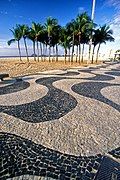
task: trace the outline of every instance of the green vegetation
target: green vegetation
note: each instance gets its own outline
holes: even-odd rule
[[[115,60],[120,60],[120,49],[119,49],[115,52],[114,59]]]
[[[8,41],[8,45],[11,45],[12,43],[17,41],[18,48],[20,60],[21,62],[21,54],[20,45],[20,41],[22,37],[22,32],[19,25],[15,25],[17,26],[11,30],[12,33],[14,38]]]
[[[97,25],[93,23],[91,19],[85,11],[85,13],[79,14],[75,19],[68,23],[67,23],[65,27],[61,27],[58,23],[57,19],[51,18],[52,17],[47,18],[46,22],[43,26],[42,24],[33,22],[31,28],[26,25],[16,25],[16,27],[11,30],[13,34],[14,39],[12,39],[8,41],[8,45],[10,45],[17,40],[20,59],[21,62],[21,58],[20,41],[23,37],[26,53],[27,61],[29,61],[29,58],[27,44],[26,39],[30,39],[31,40],[33,44],[33,49],[34,59],[36,62],[36,49],[37,51],[37,61],[39,61],[39,57],[41,56],[41,61],[45,60],[46,54],[49,54],[49,62],[51,62],[51,53],[52,51],[53,60],[54,58],[54,61],[56,56],[56,61],[58,61],[58,51],[60,46],[63,47],[64,51],[65,63],[68,55],[69,59],[69,62],[73,62],[73,58],[76,49],[76,62],[80,62],[79,63],[83,62],[85,44],[90,46],[89,47],[89,55],[88,60],[90,60],[91,50],[91,46],[93,46],[92,56],[92,60],[91,63],[93,63],[94,59],[94,54],[96,46],[98,45],[97,53],[96,57],[96,61],[97,63],[100,46],[102,43],[106,43],[108,41],[114,41],[114,39],[112,36],[113,33],[109,26],[105,25],[101,27],[95,28],[98,26]],[[47,48],[48,50],[50,52],[47,52]]]

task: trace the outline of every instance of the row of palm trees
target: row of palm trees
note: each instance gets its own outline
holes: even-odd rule
[[[39,23],[32,22],[32,26],[30,28],[26,25],[19,25],[21,24],[16,25],[16,27],[11,30],[14,38],[8,41],[8,45],[12,45],[10,44],[17,41],[20,60],[21,62],[21,56],[20,41],[23,37],[27,60],[29,61],[28,49],[27,44],[27,39],[31,40],[33,45],[33,53],[34,59],[35,61],[39,61],[39,57],[43,62],[46,58],[46,55],[49,54],[49,63],[51,60],[51,51],[53,55],[53,59],[57,58],[56,59],[56,61],[58,61],[58,57],[59,47],[62,46],[64,50],[65,63],[68,55],[68,57],[70,62],[74,62],[73,61],[74,54],[76,54],[76,62],[80,62],[79,63],[83,62],[84,53],[85,45],[89,45],[89,55],[88,59],[90,60],[91,50],[92,50],[92,64],[94,59],[94,54],[96,46],[98,45],[97,53],[96,57],[96,61],[97,63],[100,46],[102,43],[106,43],[108,41],[114,41],[114,39],[112,36],[113,33],[109,26],[105,25],[97,28],[97,26],[91,19],[85,11],[84,13],[77,15],[76,19],[71,21],[72,22],[67,23],[65,27],[60,26],[58,23],[57,19],[51,18],[52,17],[47,18],[46,23],[43,25]],[[91,49],[91,45],[94,47]],[[37,60],[36,57],[36,53],[37,55]]]

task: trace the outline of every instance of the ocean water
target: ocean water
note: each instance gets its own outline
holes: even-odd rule
[[[19,58],[19,56],[0,56],[0,58]],[[27,57],[25,56],[20,56],[23,57]]]

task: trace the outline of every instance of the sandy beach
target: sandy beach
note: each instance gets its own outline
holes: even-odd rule
[[[8,73],[10,77],[20,76],[32,74],[37,74],[35,73],[51,70],[56,70],[60,69],[61,70],[69,68],[84,66],[92,65],[86,61],[83,62],[85,63],[80,64],[75,62],[75,59],[73,63],[71,63],[67,61],[65,64],[64,59],[65,58],[61,58],[63,57],[59,58],[58,62],[52,61],[52,57],[51,60],[51,62],[48,62],[48,60],[44,61],[44,62],[40,60],[39,62],[33,60],[31,57],[29,62],[27,62],[26,58],[23,58],[23,59],[20,63],[19,58],[1,58],[0,61],[0,73]],[[100,64],[102,63],[100,60],[98,64]],[[92,64],[93,67],[96,64]]]

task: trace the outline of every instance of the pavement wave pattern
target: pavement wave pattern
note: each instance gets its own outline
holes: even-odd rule
[[[107,63],[107,64],[100,66],[86,68],[66,70],[55,73],[46,72],[31,76],[22,77],[24,81],[16,82],[12,82],[0,85],[0,120],[1,124],[0,137],[0,180],[9,179],[13,180],[18,179],[67,179],[90,180],[88,179],[100,180],[120,179],[120,135],[119,131],[120,125],[120,105],[119,98],[116,101],[117,93],[119,97],[120,82],[119,75],[120,66],[119,63]],[[12,102],[12,96],[14,101],[8,105],[1,99],[12,94],[10,97]],[[36,93],[35,98],[31,97],[35,94],[31,93],[28,102],[25,97],[27,97],[28,91],[32,91]],[[23,96],[21,103],[15,102],[17,92],[19,98]],[[103,127],[104,131],[103,136],[106,140],[106,142],[102,141],[102,135],[99,131]],[[100,121],[103,111],[106,118],[106,122]],[[62,142],[63,151],[61,148],[59,142]],[[109,95],[107,95],[107,90],[108,88]],[[75,152],[77,148],[78,153]],[[98,152],[96,149],[98,146]],[[114,97],[114,92],[116,93]],[[93,138],[93,143],[91,143]]]
[[[20,82],[16,82],[10,85],[4,86],[5,87],[0,87],[0,95],[8,94],[17,92],[25,89],[29,87],[31,85],[27,82],[22,81]]]

